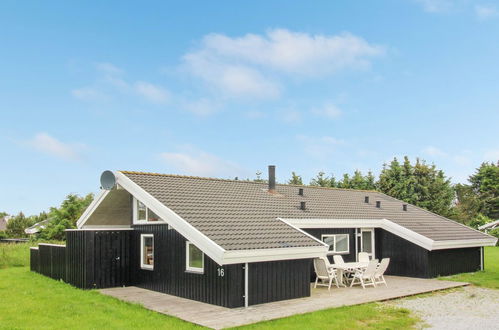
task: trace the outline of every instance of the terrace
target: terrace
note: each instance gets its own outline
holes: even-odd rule
[[[98,290],[102,293],[125,301],[142,304],[145,308],[164,314],[174,316],[193,323],[216,329],[237,326],[285,317],[297,314],[301,314],[329,308],[354,305],[378,301],[382,301],[468,285],[464,282],[455,282],[432,279],[423,279],[393,276],[386,276],[388,287],[382,286],[363,289],[359,287],[338,288],[334,287],[330,291],[325,287],[311,288],[311,297],[274,302],[252,306],[245,308],[226,308],[144,289],[136,287],[113,288]]]

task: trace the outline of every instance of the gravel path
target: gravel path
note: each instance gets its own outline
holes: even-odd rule
[[[447,329],[451,330],[464,329],[499,329],[499,290],[489,289],[469,286],[450,292],[443,292],[416,298],[408,298],[387,303],[400,307],[406,308],[414,312],[423,319],[426,324],[421,326],[429,327],[435,329]]]

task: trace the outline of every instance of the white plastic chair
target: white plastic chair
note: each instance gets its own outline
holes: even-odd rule
[[[333,255],[333,258],[334,264],[343,265],[345,263],[341,255]]]
[[[374,274],[374,283],[377,284],[375,285],[384,283],[386,287],[387,285],[387,284],[384,277],[384,274],[386,271],[390,261],[390,258],[386,258],[382,259],[377,269]]]
[[[357,279],[358,284],[361,284],[362,288],[365,289],[365,286],[372,285],[374,288],[376,285],[374,279],[374,275],[377,269],[378,263],[378,259],[374,259],[370,261],[367,267],[363,270],[362,269],[358,269],[354,274],[350,286],[351,288],[355,283]]]
[[[359,252],[358,255],[358,260],[359,262],[363,262],[368,263],[369,261],[369,257],[368,253],[364,252]]]
[[[316,273],[316,279],[314,287],[315,289],[318,285],[323,286],[327,286],[329,291],[330,290],[333,280],[335,281],[335,285],[339,288],[339,286],[335,270],[327,267],[326,261],[322,258],[314,258],[314,269]]]

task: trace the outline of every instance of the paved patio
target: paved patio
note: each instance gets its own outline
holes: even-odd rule
[[[239,308],[231,309],[199,302],[157,292],[147,290],[136,287],[101,289],[101,293],[112,296],[125,301],[138,303],[151,310],[176,317],[197,324],[216,329],[236,326],[300,314],[323,309],[393,299],[428,292],[463,286],[468,283],[445,281],[430,279],[421,279],[392,276],[386,276],[388,287],[382,286],[374,288],[370,287],[365,289],[360,287],[348,288],[339,288],[333,287],[330,292],[324,286],[312,290],[311,297],[287,300],[251,306],[247,308]]]

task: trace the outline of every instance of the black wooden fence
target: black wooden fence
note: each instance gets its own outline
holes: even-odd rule
[[[61,280],[80,288],[99,288],[128,285],[129,279],[129,243],[130,231],[126,230],[68,230],[66,234],[66,245],[60,245],[39,243],[38,248],[30,248],[30,270],[54,279]]]
[[[60,245],[40,243],[38,248],[30,248],[30,266],[31,270],[51,278],[66,281],[66,266],[65,245]]]

